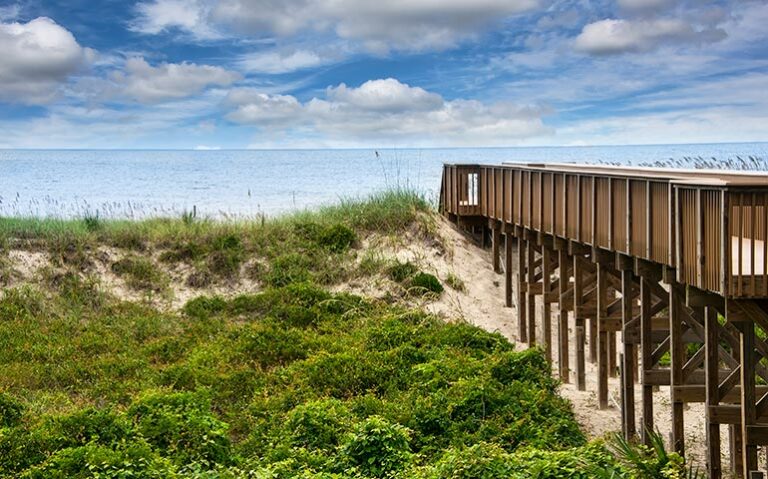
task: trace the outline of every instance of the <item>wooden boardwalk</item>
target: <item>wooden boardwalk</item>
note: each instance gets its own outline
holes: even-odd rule
[[[620,375],[622,429],[625,437],[648,441],[646,431],[653,430],[653,387],[669,386],[671,405],[671,447],[685,454],[683,404],[699,402],[706,404],[707,474],[712,478],[722,477],[720,424],[729,424],[730,468],[738,477],[760,477],[757,448],[768,445],[768,282],[768,175],[749,173],[558,164],[509,164],[495,165],[444,165],[440,199],[441,212],[460,227],[480,232],[491,240],[494,269],[506,275],[506,306],[516,305],[518,340],[542,347],[550,362],[556,354],[560,379],[585,389],[585,361],[597,362],[598,407],[608,408],[608,376]],[[641,388],[642,404],[635,404],[635,387]],[[575,365],[569,360],[575,348]]]

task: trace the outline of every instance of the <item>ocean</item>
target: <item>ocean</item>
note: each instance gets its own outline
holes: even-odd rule
[[[231,150],[209,151],[153,150],[0,150],[0,216],[73,218],[98,215],[103,218],[140,218],[179,215],[194,208],[199,216],[223,219],[268,216],[330,204],[342,198],[358,198],[387,188],[402,187],[415,189],[433,200],[438,193],[442,163],[561,162],[626,164],[638,165],[662,163],[682,167],[714,158],[744,164],[751,168],[768,170],[768,143],[629,146],[426,149],[282,150]]]

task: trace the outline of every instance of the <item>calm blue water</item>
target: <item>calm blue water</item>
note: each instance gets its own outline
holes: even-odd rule
[[[372,150],[226,151],[148,151],[0,150],[0,216],[42,216],[75,217],[97,213],[102,217],[138,218],[152,216],[174,216],[196,205],[199,215],[218,217],[253,217],[260,214],[269,215],[331,203],[343,197],[360,197],[388,187],[409,186],[434,197],[437,191],[443,162],[496,163],[506,161],[604,163],[642,164],[663,161],[683,165],[689,157],[732,159],[752,156],[768,162],[768,143],[737,144],[597,147],[566,147],[482,149],[420,149],[378,150],[379,156]]]

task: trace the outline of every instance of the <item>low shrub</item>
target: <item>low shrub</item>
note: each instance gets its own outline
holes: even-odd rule
[[[295,447],[304,447],[314,449],[320,449],[332,451],[338,446],[350,426],[350,413],[344,402],[336,399],[323,399],[312,401],[299,405],[288,413],[285,425],[286,434],[290,439],[290,444]]]
[[[410,262],[406,262],[402,263],[398,261],[393,265],[389,268],[388,273],[391,279],[397,282],[401,283],[405,281],[410,278],[418,272],[418,268],[414,264]]]
[[[78,447],[63,449],[54,453],[41,464],[34,466],[23,475],[23,479],[104,478],[130,478],[155,479],[177,477],[173,466],[171,462],[159,456],[150,445],[142,442],[133,442],[120,445],[116,448],[109,447],[93,443]]]
[[[3,289],[0,301],[0,321],[11,322],[22,322],[38,316],[44,312],[45,306],[44,298],[41,292],[28,286],[24,286],[16,288]]]
[[[177,464],[183,464],[190,461],[202,460],[214,463],[227,464],[231,459],[230,443],[227,424],[212,416],[210,400],[203,392],[190,392],[169,393],[161,392],[148,392],[141,395],[130,407],[127,412],[134,424],[136,431],[153,446]]]
[[[113,263],[111,269],[117,275],[124,278],[128,286],[137,290],[159,292],[165,291],[168,287],[170,278],[146,258],[129,256]]]
[[[409,430],[398,424],[394,424],[381,417],[373,416],[360,423],[356,424],[341,447],[341,454],[349,463],[352,467],[360,471],[367,477],[381,478],[403,469],[409,462],[411,458],[411,451],[409,443]]]
[[[219,277],[230,278],[235,276],[239,273],[241,265],[245,258],[245,249],[240,239],[231,233],[214,239],[207,254],[207,264],[211,272]]]
[[[21,403],[11,396],[5,393],[0,392],[0,428],[5,427],[14,427],[20,423],[23,415],[24,407]]]
[[[296,253],[291,253],[285,255],[279,256],[271,262],[269,270],[265,276],[264,280],[269,286],[276,287],[285,286],[292,283],[303,282],[308,282],[312,280],[312,275],[309,270],[311,264],[310,260],[306,256]]]
[[[336,224],[325,228],[319,233],[317,240],[320,245],[335,253],[341,253],[349,249],[357,240],[357,234],[350,228],[342,224]]]
[[[132,433],[129,422],[121,415],[110,409],[104,409],[86,408],[64,416],[49,418],[44,427],[50,442],[57,449],[67,447],[81,446],[90,443],[96,443],[104,445],[113,445],[131,439]]]
[[[200,296],[190,300],[184,305],[183,310],[188,316],[200,319],[206,318],[212,315],[218,314],[223,312],[227,309],[228,305],[227,301],[221,297],[217,296],[207,297],[209,296]]]
[[[427,294],[429,293],[438,294],[442,293],[444,289],[438,278],[433,275],[428,273],[421,272],[412,277],[410,284],[410,288],[415,289],[417,293]]]
[[[445,283],[450,287],[456,291],[462,292],[466,291],[466,286],[463,280],[459,278],[456,274],[452,273],[448,273],[445,279]]]

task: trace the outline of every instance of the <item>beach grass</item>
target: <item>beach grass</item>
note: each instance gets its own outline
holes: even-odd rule
[[[336,204],[309,210],[295,212],[273,218],[262,217],[229,221],[198,218],[182,215],[177,218],[156,218],[141,220],[100,219],[94,216],[75,219],[45,218],[22,218],[6,217],[0,218],[0,241],[19,240],[41,240],[55,242],[65,241],[83,244],[96,242],[123,245],[135,242],[150,242],[157,243],[203,236],[214,237],[224,234],[237,233],[244,235],[262,235],[300,223],[313,222],[322,224],[341,223],[367,231],[387,233],[398,230],[412,223],[419,212],[431,211],[434,207],[423,195],[412,190],[399,189],[383,191],[361,199],[342,199]]]

